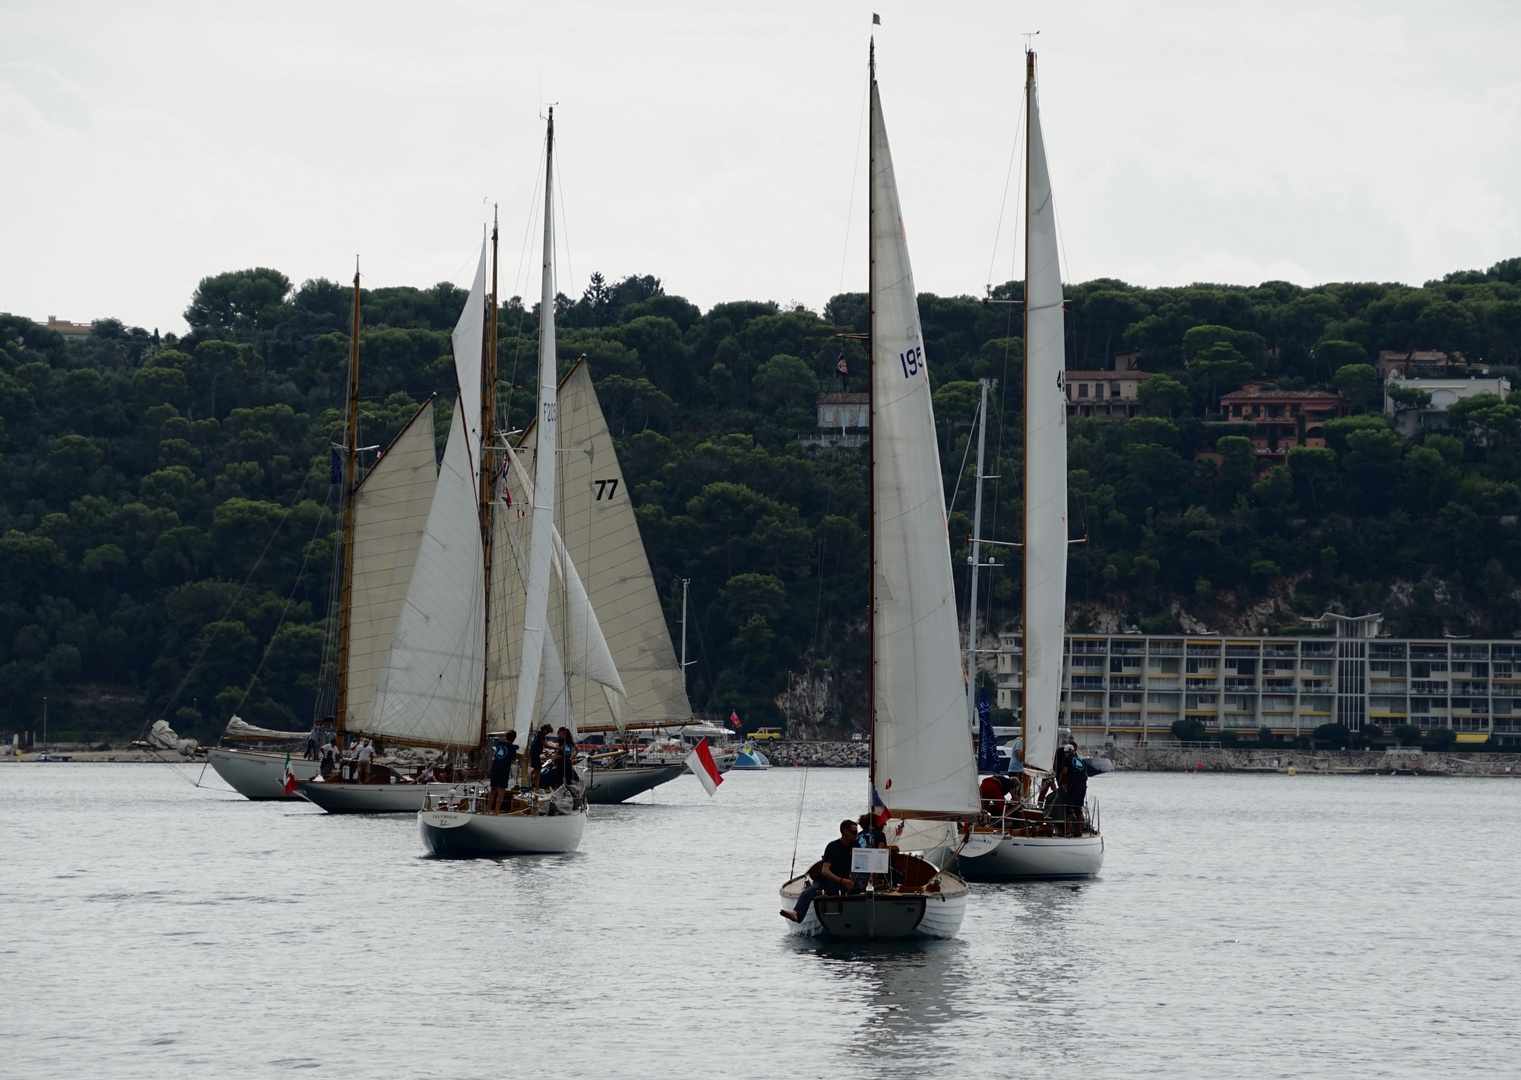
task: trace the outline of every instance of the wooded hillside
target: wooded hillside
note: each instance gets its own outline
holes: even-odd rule
[[[1402,442],[1382,419],[1364,367],[1380,348],[1457,350],[1521,384],[1521,258],[1414,287],[1392,284],[1133,287],[1107,279],[1069,287],[1069,368],[1103,369],[1121,349],[1140,349],[1150,417],[1075,422],[1070,436],[1075,546],[1070,585],[1074,628],[1121,622],[1160,632],[1184,618],[1244,632],[1290,625],[1295,613],[1384,611],[1399,632],[1509,634],[1517,628],[1521,543],[1521,399],[1474,398],[1453,409],[1453,429]],[[254,722],[298,729],[309,721],[324,648],[336,498],[328,464],[339,426],[349,337],[347,287],[256,269],[204,278],[184,313],[192,332],[180,340],[102,319],[87,339],[69,340],[24,318],[0,317],[0,575],[0,728],[35,729],[48,694],[54,733],[130,736],[161,713],[184,732],[213,738],[234,708]],[[863,708],[865,582],[864,457],[861,451],[804,449],[820,391],[833,389],[841,353],[861,389],[862,343],[837,336],[866,329],[862,295],[837,295],[819,312],[743,300],[702,311],[646,276],[608,283],[596,275],[581,298],[560,298],[558,349],[563,369],[585,354],[616,438],[673,631],[684,577],[692,578],[693,705],[723,715],[736,708],[750,726],[780,724],[779,698],[800,675],[794,695],[823,726],[859,724]],[[998,379],[989,442],[988,537],[1018,539],[1021,352],[1017,307],[925,294],[920,299],[961,587],[965,588],[971,462],[961,472],[981,376]],[[453,394],[449,336],[466,294],[450,285],[367,290],[363,299],[363,446],[383,446],[429,392],[440,392],[442,426]],[[1209,413],[1214,401],[1249,378],[1291,389],[1339,386],[1362,414],[1326,423],[1327,449],[1300,448],[1262,477],[1240,429]],[[500,312],[503,397],[517,425],[532,411],[537,313],[514,297]],[[982,599],[993,628],[1016,616],[1019,581],[999,570]],[[1216,449],[1222,462],[1193,462],[1199,449]],[[1018,299],[1014,282],[994,294]]]

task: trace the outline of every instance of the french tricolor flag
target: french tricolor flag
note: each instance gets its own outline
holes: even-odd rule
[[[702,738],[686,759],[686,764],[698,778],[711,798],[717,788],[724,780],[715,762],[706,739]]]

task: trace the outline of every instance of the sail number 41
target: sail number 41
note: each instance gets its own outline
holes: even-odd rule
[[[919,374],[923,367],[922,354],[922,347],[914,347],[900,354],[900,360],[905,378]]]

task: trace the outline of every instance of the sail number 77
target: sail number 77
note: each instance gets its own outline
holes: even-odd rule
[[[918,374],[923,369],[922,348],[916,346],[900,354],[900,361],[905,379]]]
[[[593,480],[597,490],[595,501],[603,501],[605,495],[609,501],[615,496],[619,482],[617,478]]]

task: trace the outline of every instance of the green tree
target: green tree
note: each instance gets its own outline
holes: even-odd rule
[[[1136,393],[1138,402],[1150,415],[1171,418],[1182,415],[1189,406],[1190,396],[1188,389],[1183,383],[1163,373],[1158,373],[1138,385]]]
[[[1372,366],[1365,364],[1347,364],[1337,369],[1332,380],[1333,385],[1347,397],[1355,413],[1366,412],[1379,398],[1379,381],[1377,373]]]

